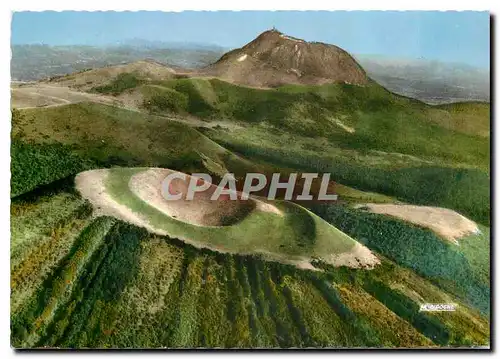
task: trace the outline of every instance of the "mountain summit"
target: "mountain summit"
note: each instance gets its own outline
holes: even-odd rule
[[[369,80],[364,70],[347,52],[336,46],[317,42],[309,42],[288,36],[276,30],[272,29],[264,32],[255,39],[241,48],[233,50],[223,55],[218,61],[204,69],[206,73],[234,83],[262,87],[273,87],[285,84],[306,84],[347,83],[361,85],[366,84]]]

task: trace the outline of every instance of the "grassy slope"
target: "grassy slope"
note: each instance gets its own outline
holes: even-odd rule
[[[114,222],[112,218],[101,218],[92,222],[79,233],[78,237],[63,257],[58,260],[56,264],[49,273],[37,273],[42,284],[36,287],[32,294],[25,297],[17,311],[11,313],[12,344],[18,347],[22,346],[29,347],[35,346],[38,341],[45,336],[50,325],[61,308],[71,308],[71,303],[68,302],[76,286],[80,285],[82,278],[86,278],[85,265],[93,262],[92,257],[99,254],[97,250],[103,243],[105,235]],[[15,288],[11,295],[14,299],[18,294]],[[12,274],[16,275],[18,271],[14,270]],[[34,246],[35,249],[40,247]]]
[[[181,79],[155,83],[175,91],[188,100],[179,102],[178,108],[195,115],[207,118],[224,118],[249,124],[268,125],[276,130],[308,137],[325,137],[336,147],[363,150],[376,150],[408,154],[426,159],[443,161],[449,163],[467,163],[474,166],[481,165],[487,168],[489,161],[489,142],[480,137],[450,130],[436,124],[427,114],[431,107],[420,102],[392,94],[375,83],[364,87],[349,85],[299,86],[286,86],[271,90],[260,90],[234,85],[215,79]],[[488,120],[487,114],[481,111],[471,114],[483,123]],[[355,133],[349,133],[338,122],[354,129]],[[161,96],[160,89],[156,96]]]
[[[57,224],[51,222],[64,208],[56,201],[45,209],[43,217],[49,219],[47,232],[62,244],[43,251],[44,239],[18,253],[14,278],[24,278],[23,272],[42,263],[29,254],[40,250],[53,258],[43,270],[29,272],[47,276],[32,296],[29,280],[12,289],[20,310],[12,313],[12,343],[16,346],[44,345],[97,347],[214,346],[301,346],[314,345],[401,346],[456,345],[484,345],[489,343],[488,320],[465,302],[484,308],[484,290],[468,291],[453,278],[452,282],[436,281],[437,286],[388,260],[372,272],[344,269],[327,270],[326,276],[297,271],[292,267],[269,263],[246,257],[234,257],[197,250],[166,238],[149,238],[143,231],[106,219],[94,222],[73,241],[79,227],[87,224],[85,216]],[[396,102],[413,106],[416,114],[406,109],[386,114],[387,100],[383,92],[352,94],[348,87],[286,88],[279,90],[292,95],[272,95],[270,104],[265,104],[266,96],[257,95],[254,101],[246,102],[253,90],[245,89],[237,93],[230,88],[225,101],[224,90],[228,85],[203,80],[195,84],[160,83],[189,101],[179,109],[210,118],[224,113],[250,127],[240,133],[218,129],[207,134],[241,152],[246,148],[248,157],[269,160],[278,166],[327,169],[335,158],[355,158],[340,163],[333,172],[353,186],[382,192],[402,198],[420,199],[414,194],[432,187],[432,196],[422,198],[424,202],[462,208],[475,198],[480,198],[466,213],[481,220],[489,210],[488,156],[484,156],[485,140],[473,135],[449,133],[443,138],[457,141],[462,147],[456,155],[441,149],[430,133],[429,148],[425,150],[427,130],[416,128],[408,132],[410,146],[382,133],[395,117],[398,125],[412,126],[408,120],[416,115],[418,127],[427,126],[425,113],[429,108],[413,101],[399,98]],[[205,167],[198,148],[216,164],[244,171],[251,166],[187,127],[155,117],[95,104],[79,104],[54,108],[25,110],[26,120],[13,124],[13,135],[23,132],[21,140],[41,142],[43,146],[59,143],[101,166],[163,165],[188,171]],[[469,288],[486,283],[489,276],[486,247],[479,241],[469,241],[460,248],[465,259],[462,272],[473,277]],[[315,106],[308,108],[307,101],[321,97],[331,104],[328,114],[334,113],[345,126],[354,127],[359,135],[352,136],[336,123],[329,124]],[[430,314],[417,312],[419,304],[426,302],[458,302],[459,310],[454,313]],[[14,203],[13,217],[39,218],[34,206]],[[276,139],[287,135],[274,127],[282,126],[295,133],[282,151],[274,145]],[[294,109],[287,128],[278,115],[290,110],[289,100],[299,98],[300,102]],[[425,181],[408,181],[426,170],[419,167],[422,159],[433,162]],[[168,269],[158,268],[158,250],[170,259]],[[436,187],[436,179],[442,178],[444,167],[465,167],[464,171],[445,168],[451,176]],[[408,259],[388,255],[405,266],[414,268],[415,257]],[[65,176],[66,172],[42,177],[37,185]],[[372,131],[380,131],[366,149],[362,142]],[[372,152],[373,148],[385,152],[405,152],[418,158]],[[22,231],[13,231],[12,242],[17,243],[24,241]],[[313,297],[303,300],[301,287],[310,291],[314,287]],[[370,125],[367,113],[376,113],[379,124]],[[315,137],[309,128],[329,135],[325,140]],[[409,194],[396,191],[409,185],[418,191]],[[261,148],[251,148],[252,143],[262,137]],[[421,276],[426,264],[416,260]],[[20,163],[34,156],[18,156]],[[153,297],[159,300],[152,306],[147,298]],[[376,243],[378,236],[372,236],[367,243]],[[40,168],[51,167],[46,162],[40,161]],[[476,134],[459,126],[455,130]],[[393,177],[397,169],[406,175]],[[352,197],[365,196],[348,190]],[[476,172],[466,169],[472,166],[480,168]],[[485,242],[490,234],[483,228]],[[304,117],[308,126],[299,126]],[[405,247],[400,253],[412,253]],[[321,155],[325,151],[336,156]],[[190,305],[178,305],[188,300]]]
[[[240,140],[234,132],[227,136],[220,132],[211,130],[207,135],[231,150],[250,159],[272,163],[279,167],[294,168],[299,171],[308,172],[330,172],[332,179],[346,185],[365,191],[375,192],[391,196],[403,201],[424,205],[432,205],[451,208],[481,223],[488,225],[490,218],[490,177],[489,172],[474,168],[460,168],[444,166],[432,163],[422,163],[413,159],[399,158],[391,162],[390,157],[382,156],[364,156],[358,153],[329,152],[301,150],[293,148],[294,142],[288,147],[279,147],[276,139],[276,145],[260,145],[258,140]],[[261,139],[267,136],[262,134]],[[244,139],[247,135],[241,135]],[[406,165],[401,164],[406,161]]]
[[[241,159],[185,124],[158,117],[95,103],[81,103],[58,107],[22,110],[20,119],[14,123],[12,133],[13,139],[11,153],[12,184],[11,195],[15,196],[29,191],[38,186],[78,173],[85,169],[118,166],[149,166],[166,167],[191,172],[207,171],[219,175],[227,172],[226,165],[241,173],[254,169],[252,163]]]
[[[299,206],[288,202],[277,202],[276,206],[285,213],[283,217],[273,213],[254,211],[236,225],[221,227],[201,227],[188,224],[169,217],[143,201],[130,191],[128,185],[130,177],[142,169],[112,169],[107,180],[106,187],[109,193],[117,202],[125,205],[135,212],[140,213],[156,228],[166,231],[170,236],[178,238],[186,238],[212,248],[235,253],[271,253],[285,259],[300,260],[303,256],[326,257],[330,254],[348,252],[355,242],[350,238],[325,222],[318,217]]]
[[[438,314],[417,312],[422,302],[448,302],[457,301],[427,281],[387,260],[373,271],[363,271],[346,268],[327,269],[324,273],[302,271],[290,266],[267,262],[251,257],[233,256],[194,248],[169,238],[149,235],[145,231],[109,218],[99,218],[88,224],[64,255],[44,276],[43,285],[32,295],[26,298],[12,315],[12,344],[17,347],[45,346],[92,348],[203,347],[404,347],[442,345],[486,345],[489,340],[488,324],[484,317],[460,302],[458,312]],[[23,217],[37,218],[40,205],[59,208],[56,199],[70,195],[62,191],[54,198],[31,207],[23,206]],[[14,286],[12,296],[17,296],[20,289]],[[13,271],[14,277],[21,272],[17,267]]]
[[[85,226],[89,225],[92,207],[83,200],[74,194],[68,193],[59,193],[52,195],[46,195],[40,198],[18,198],[11,203],[11,255],[10,262],[12,274],[11,279],[11,287],[13,291],[11,297],[11,311],[16,313],[23,304],[42,284],[43,280],[58,264],[61,259],[67,254]]]
[[[24,134],[23,140],[45,143],[59,143],[73,147],[78,152],[88,158],[92,158],[104,164],[125,165],[141,164],[172,165],[177,161],[187,167],[191,165],[196,167],[201,161],[197,151],[215,156],[224,153],[223,149],[187,126],[181,123],[105,105],[88,103],[70,105],[51,108],[27,110],[23,111],[25,115],[24,123],[19,125]]]
[[[206,119],[223,118],[243,123],[265,125],[277,130],[309,137],[325,137],[337,147],[364,150],[376,150],[402,153],[452,164],[466,163],[473,166],[487,167],[489,162],[489,141],[481,137],[489,130],[489,104],[458,104],[433,107],[412,99],[394,95],[375,83],[363,87],[344,84],[336,84],[320,86],[304,86],[290,85],[271,90],[257,89],[234,85],[215,79],[192,78],[150,82],[126,80],[125,85],[113,82],[109,85],[120,93],[137,88],[144,98],[143,108],[155,113],[189,113]],[[350,132],[345,129],[352,128],[354,132]]]
[[[490,103],[474,102],[463,102],[461,103],[455,103],[436,106],[429,110],[430,119],[442,126],[450,129],[468,134],[477,135],[484,137],[490,137]]]
[[[227,148],[244,156],[306,171],[331,172],[334,180],[364,190],[382,193],[415,203],[435,205],[452,208],[485,224],[489,224],[489,153],[490,141],[479,133],[489,126],[488,105],[464,105],[433,107],[404,97],[393,95],[376,84],[363,87],[346,85],[304,86],[286,86],[272,90],[260,90],[233,85],[214,79],[183,79],[155,82],[157,91],[153,96],[162,97],[162,92],[168,91],[168,98],[177,104],[163,110],[156,108],[155,113],[189,113],[208,119],[224,119],[238,122],[246,127],[242,130],[219,127],[203,131],[206,135]],[[468,123],[478,123],[477,131],[465,130],[459,126],[445,124],[447,117],[458,119],[457,108],[474,109],[466,110]],[[354,129],[353,134],[344,128]]]

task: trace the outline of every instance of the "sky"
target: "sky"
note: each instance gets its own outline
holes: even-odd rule
[[[16,44],[78,45],[107,45],[131,39],[143,39],[152,41],[183,42],[218,45],[227,48],[239,47],[250,41],[260,33],[275,26],[280,32],[309,41],[318,41],[338,45],[350,53],[377,55],[399,58],[435,60],[445,62],[463,63],[477,67],[490,68],[490,21],[488,12],[360,11],[302,11],[298,11],[182,12],[177,13],[157,12],[48,12],[18,12],[13,14],[11,43]]]

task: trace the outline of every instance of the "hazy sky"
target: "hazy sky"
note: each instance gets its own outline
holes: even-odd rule
[[[417,58],[464,63],[484,68],[489,67],[490,25],[489,14],[485,12],[375,12],[371,11],[301,12],[284,11],[276,12],[184,12],[180,13],[148,12],[30,12],[14,13],[12,23],[12,44],[42,43],[52,45],[68,45],[72,44],[103,45],[134,38],[158,41],[208,43],[230,48],[239,47],[248,42],[261,32],[274,26],[284,33],[310,41],[318,41],[335,44],[354,54],[376,54],[394,57]]]

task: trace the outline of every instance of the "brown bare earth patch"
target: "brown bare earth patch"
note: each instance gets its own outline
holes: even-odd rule
[[[131,191],[141,199],[162,212],[175,219],[192,224],[204,226],[218,226],[234,224],[243,218],[251,211],[257,207],[261,210],[266,211],[271,211],[275,213],[280,214],[279,210],[273,206],[254,199],[246,200],[231,200],[227,195],[223,195],[217,200],[210,199],[217,188],[213,183],[206,191],[195,193],[193,200],[186,200],[187,189],[191,176],[186,175],[186,181],[179,179],[172,180],[169,190],[171,195],[181,194],[181,199],[177,200],[167,201],[162,194],[162,182],[168,175],[177,172],[171,170],[159,168],[153,168],[135,175],[130,179],[129,186]]]
[[[168,174],[176,171],[159,168],[154,168],[132,176],[129,185],[131,191],[141,199],[167,215],[178,220],[197,225],[210,226],[230,225],[227,217],[232,216],[241,219],[251,210],[256,209],[266,212],[282,215],[281,211],[273,205],[256,198],[251,198],[247,201],[237,200],[230,200],[210,201],[209,198],[217,186],[213,185],[205,192],[197,193],[191,202],[184,199],[173,201],[166,201],[161,193],[162,181]],[[112,215],[131,223],[137,223],[155,232],[140,215],[133,212],[127,207],[118,203],[106,192],[105,181],[109,173],[107,169],[102,169],[82,172],[75,177],[75,184],[80,193],[93,204],[97,215]],[[174,186],[174,190],[186,190],[184,182],[178,182]],[[187,179],[191,177],[186,174]],[[166,233],[158,233],[163,235]]]
[[[11,106],[14,108],[24,108],[45,107],[60,106],[75,103],[89,101],[111,105],[117,102],[112,98],[96,94],[85,93],[76,91],[66,86],[48,84],[40,82],[21,85],[11,85]]]
[[[274,87],[285,84],[305,84],[309,85],[331,83],[345,83],[357,85],[365,85],[370,81],[361,67],[347,52],[335,46],[317,42],[309,42],[291,37],[273,29],[262,33],[255,39],[241,48],[233,50],[223,55],[216,63],[201,70],[197,73],[217,77],[233,83],[255,87]]]
[[[389,215],[429,229],[433,231],[440,236],[458,245],[457,239],[473,233],[478,233],[479,229],[476,223],[454,211],[446,208],[410,205],[398,204],[376,204],[370,203],[356,206],[359,208],[365,208],[374,213]]]

